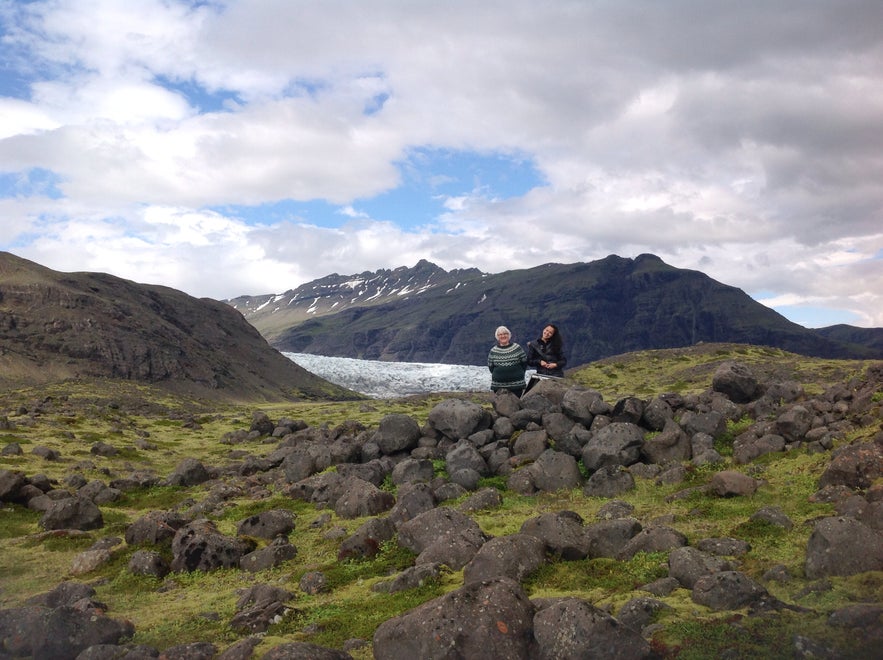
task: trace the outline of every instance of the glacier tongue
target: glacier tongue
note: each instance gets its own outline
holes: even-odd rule
[[[283,354],[300,366],[329,381],[360,393],[377,398],[392,398],[422,393],[488,391],[490,387],[490,374],[486,366],[419,363],[386,362],[337,357],[331,357],[308,354],[284,352]]]

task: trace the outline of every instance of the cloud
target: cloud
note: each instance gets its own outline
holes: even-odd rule
[[[282,291],[319,276],[409,265],[424,257],[446,268],[475,267],[490,271],[653,252],[677,267],[695,268],[777,306],[829,308],[833,317],[853,316],[858,324],[882,326],[883,106],[883,5],[875,1],[749,3],[508,1],[428,3],[276,0],[184,1],[40,0],[0,5],[4,66],[0,73],[0,247],[60,270],[100,270],[218,298]],[[316,202],[327,204],[327,215],[317,219]]]

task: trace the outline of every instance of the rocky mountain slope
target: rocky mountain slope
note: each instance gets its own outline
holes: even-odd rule
[[[280,399],[353,396],[348,392],[313,375],[278,353],[239,313],[226,304],[206,299],[197,299],[170,288],[139,284],[101,273],[60,273],[5,252],[0,253],[0,385],[21,386],[84,378],[111,378],[158,384],[176,392],[217,399]]]
[[[631,259],[612,256],[591,263],[553,264],[490,275],[473,270],[447,272],[423,260],[414,267],[348,276],[332,275],[277,296],[242,297],[229,301],[280,350],[342,357],[456,364],[483,364],[497,325],[508,325],[521,343],[535,338],[545,323],[554,322],[561,328],[571,366],[637,350],[682,347],[704,342],[731,342],[771,346],[810,356],[865,359],[883,357],[878,334],[842,330],[825,333],[805,328],[753,300],[740,289],[717,282],[701,272],[675,268],[650,254]]]

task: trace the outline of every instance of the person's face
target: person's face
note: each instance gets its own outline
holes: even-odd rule
[[[501,346],[505,346],[509,344],[511,336],[509,332],[501,332],[496,335],[498,342]]]
[[[546,341],[550,340],[554,336],[555,332],[554,328],[550,326],[546,326],[542,332],[542,340]]]

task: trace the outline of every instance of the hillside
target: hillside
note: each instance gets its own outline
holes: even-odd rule
[[[162,386],[169,391],[220,400],[285,400],[303,398],[349,397],[354,395],[305,371],[280,354],[240,314],[224,303],[206,299],[197,299],[170,288],[136,283],[101,273],[60,273],[5,252],[0,253],[0,384],[6,387],[21,387],[75,379],[120,379]]]
[[[763,347],[719,344],[623,355],[573,371],[572,378],[601,379],[605,393],[550,380],[522,400],[490,395],[426,395],[386,401],[302,402],[195,408],[182,398],[156,396],[132,382],[87,386],[76,383],[0,392],[0,576],[0,647],[11,657],[321,658],[380,659],[435,657],[451,643],[466,658],[596,657],[585,644],[605,643],[603,657],[666,659],[735,657],[871,659],[883,640],[883,472],[883,364],[814,359]],[[750,402],[735,403],[734,388],[757,376]],[[733,381],[718,378],[719,367],[740,364]],[[633,395],[637,388],[676,383],[677,393],[666,388]]]
[[[272,298],[239,298],[231,302],[280,350],[334,356],[397,361],[484,364],[497,325],[508,325],[520,343],[535,339],[546,322],[557,323],[564,337],[571,367],[631,351],[689,346],[702,342],[730,342],[771,346],[807,356],[863,359],[883,357],[883,350],[870,334],[840,332],[827,335],[798,325],[752,299],[740,289],[717,282],[701,272],[675,268],[650,254],[631,259],[612,256],[591,263],[553,264],[491,275],[468,271],[447,272],[423,261],[414,268],[349,276],[331,276]]]

